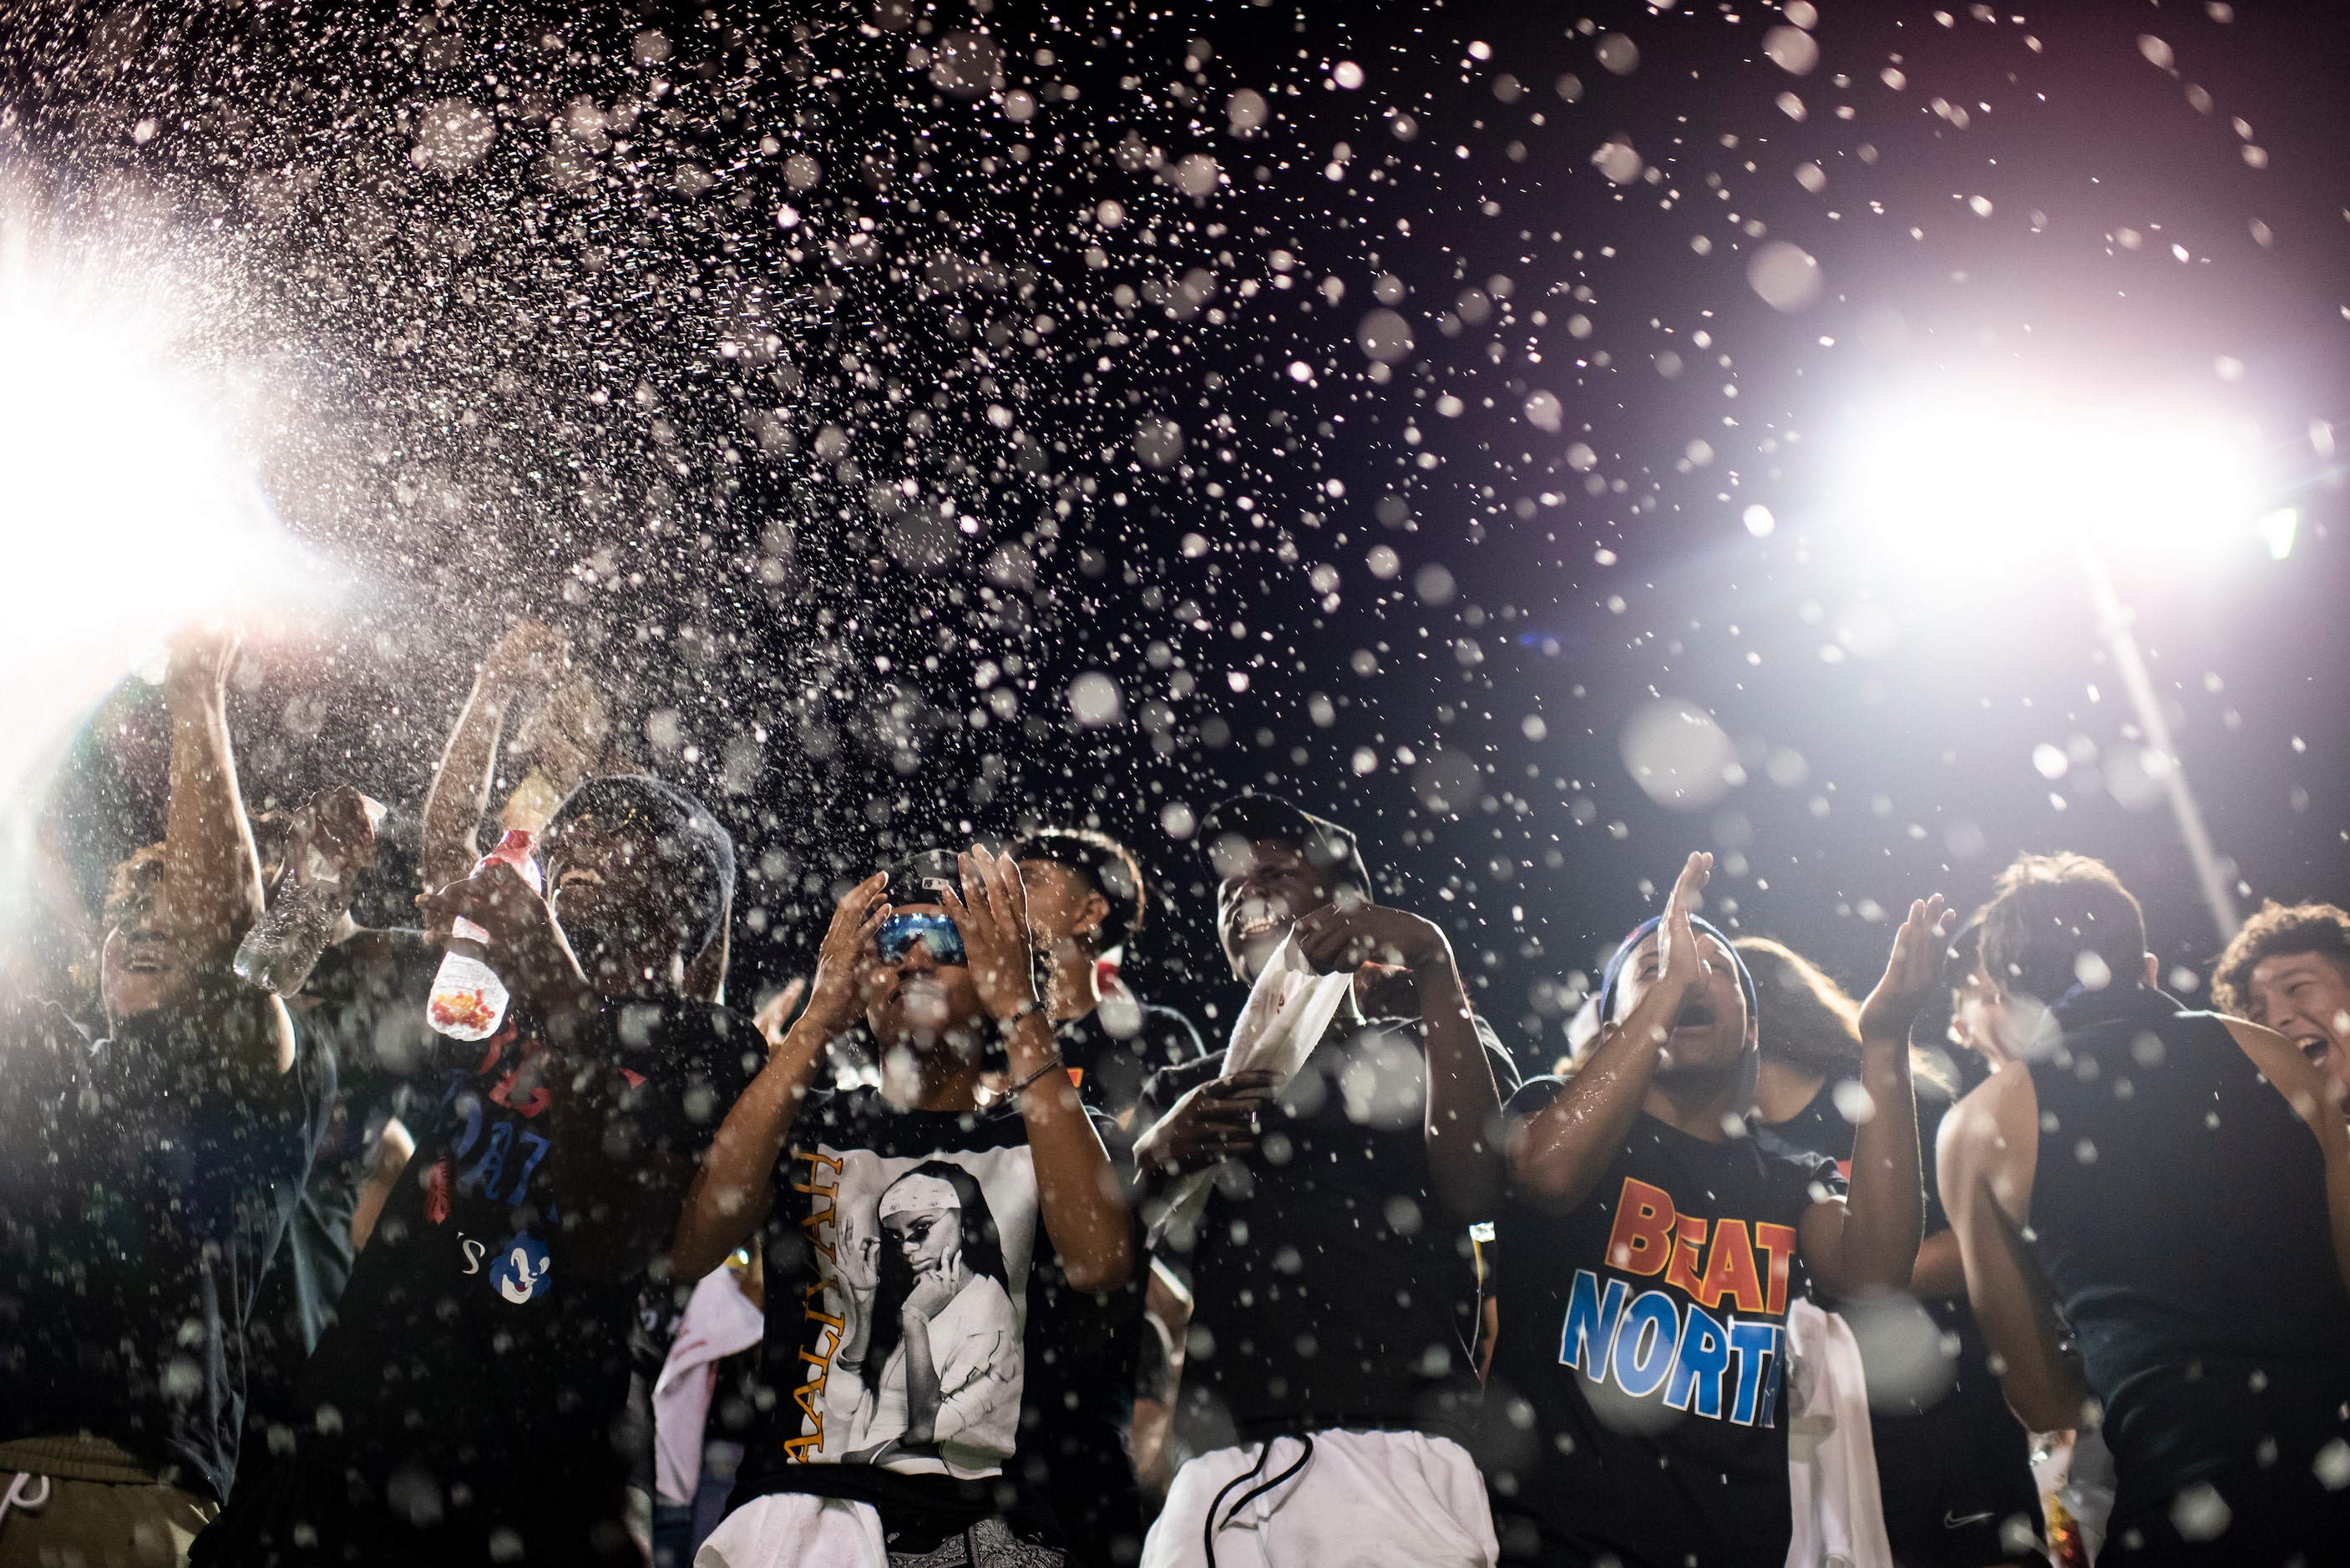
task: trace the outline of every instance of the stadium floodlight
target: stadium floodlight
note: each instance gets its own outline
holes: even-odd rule
[[[2290,550],[2293,524],[2263,506],[2259,443],[2251,432],[2168,408],[2086,410],[2057,401],[1962,389],[1891,399],[1859,422],[1851,435],[1847,483],[1874,545],[1932,567],[1998,575],[2046,566],[2050,554],[2089,546],[2110,559],[2177,566],[2203,566],[2253,541]]]
[[[2134,634],[2132,614],[2115,588],[2111,563],[2165,572],[2204,571],[2254,545],[2281,561],[2294,543],[2297,515],[2268,506],[2257,434],[2225,421],[2164,406],[2084,406],[2044,394],[1957,384],[1887,398],[1855,423],[1841,471],[1862,554],[1948,587],[2007,585],[2077,569],[2146,740],[2147,772],[2161,780],[2221,940],[2232,936],[2240,923],[2230,870],[2214,851]]]
[[[10,592],[0,631],[0,802],[21,807],[18,790],[114,681],[153,659],[172,631],[210,616],[241,619],[317,596],[326,578],[278,524],[249,466],[221,422],[218,394],[155,348],[187,331],[135,296],[41,268],[25,230],[0,211],[0,532]]]

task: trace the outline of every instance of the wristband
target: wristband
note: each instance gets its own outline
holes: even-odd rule
[[[996,1021],[1000,1032],[1007,1036],[1028,1016],[1042,1010],[1042,1003],[1038,999],[1031,998],[1018,1008],[1009,1017]]]
[[[1055,1053],[1044,1065],[1007,1091],[1006,1097],[1016,1101],[1026,1089],[1056,1069],[1066,1070],[1066,1064],[1059,1054]]]

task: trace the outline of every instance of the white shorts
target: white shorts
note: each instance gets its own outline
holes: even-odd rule
[[[803,1493],[779,1493],[755,1498],[727,1515],[696,1552],[692,1568],[888,1568],[888,1556],[880,1517],[869,1504]]]
[[[1326,1430],[1305,1439],[1291,1437],[1212,1451],[1185,1462],[1173,1479],[1164,1509],[1147,1536],[1139,1568],[1209,1568],[1209,1508],[1215,1505],[1214,1568],[1492,1568],[1499,1555],[1483,1481],[1468,1452],[1451,1440],[1411,1432]],[[1303,1458],[1302,1469],[1243,1504],[1242,1500],[1291,1469]]]
[[[893,1556],[888,1552],[881,1518],[869,1503],[797,1493],[782,1493],[758,1497],[727,1516],[696,1552],[692,1568],[899,1568],[915,1563],[948,1568],[1059,1568],[1065,1558],[1057,1550],[1035,1545],[1014,1537],[999,1519],[986,1519],[932,1552]]]

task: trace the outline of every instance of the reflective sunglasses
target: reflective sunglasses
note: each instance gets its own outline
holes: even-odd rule
[[[949,965],[966,965],[968,956],[960,932],[951,916],[931,913],[906,913],[885,916],[876,933],[877,949],[884,961],[899,962],[919,941],[927,945],[935,962]]]

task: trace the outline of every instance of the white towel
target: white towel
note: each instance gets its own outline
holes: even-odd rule
[[[1248,1070],[1270,1070],[1277,1094],[1302,1067],[1348,997],[1354,979],[1350,971],[1317,975],[1298,950],[1294,929],[1285,935],[1262,971],[1232,1027],[1222,1067],[1223,1076]],[[1150,1229],[1154,1242],[1171,1222],[1191,1223],[1205,1204],[1213,1171],[1196,1171],[1180,1180],[1170,1194],[1166,1211]]]
[[[764,1332],[764,1315],[743,1294],[731,1270],[722,1266],[697,1283],[652,1395],[656,1433],[657,1491],[663,1503],[691,1504],[700,1482],[707,1416],[713,1397],[718,1361],[759,1343]]]
[[[1792,1373],[1789,1382],[1789,1472],[1794,1526],[1786,1560],[1787,1568],[1893,1568],[1874,1455],[1864,1367],[1856,1337],[1842,1317],[1799,1298],[1787,1312],[1786,1329]]]

